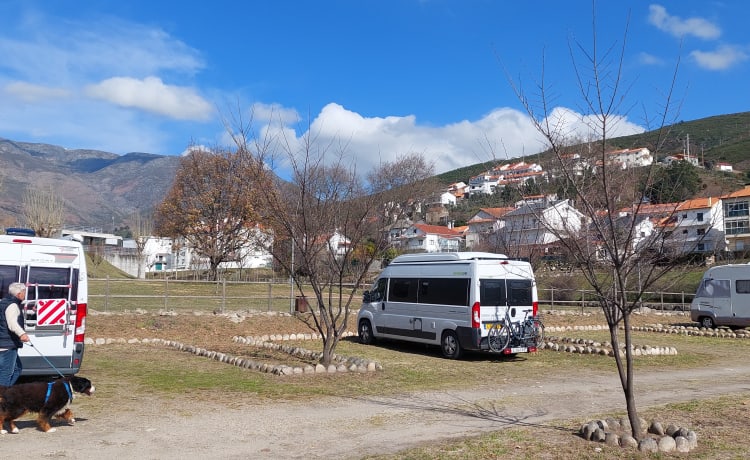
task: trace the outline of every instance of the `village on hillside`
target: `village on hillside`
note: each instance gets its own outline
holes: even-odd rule
[[[557,243],[564,227],[565,232],[585,230],[586,218],[570,199],[560,199],[554,194],[541,194],[522,197],[511,206],[481,208],[461,226],[455,226],[451,211],[460,201],[483,195],[492,196],[508,188],[546,181],[555,176],[556,171],[545,171],[541,165],[521,161],[500,165],[470,178],[465,182],[453,183],[426,201],[410,203],[415,219],[400,219],[390,225],[385,236],[398,253],[420,252],[488,251],[529,259],[554,260],[559,257]],[[664,233],[675,237],[669,248],[669,257],[697,256],[710,260],[729,253],[743,252],[750,247],[750,186],[722,196],[692,199],[680,202],[655,204],[641,203],[637,207],[615,210],[617,218],[625,222],[636,217],[638,233],[633,241],[635,248],[658,228]],[[89,246],[94,247],[110,263],[132,276],[144,277],[148,274],[201,269],[207,262],[186,244],[168,238],[152,235],[139,236],[139,241],[91,229],[70,228],[63,231],[63,236],[75,233],[81,235]],[[261,227],[248,230],[248,245],[221,264],[221,269],[248,269],[272,267],[273,258],[270,252],[254,242]],[[654,164],[654,159],[647,147],[609,151],[610,162],[623,169],[645,167]],[[349,240],[335,228],[325,237],[332,252],[343,255],[349,246]],[[570,154],[565,159],[575,172],[596,168],[578,154]],[[699,160],[688,154],[669,155],[661,161],[665,166],[681,161],[699,168]],[[717,171],[732,172],[732,165],[718,162],[714,167]]]

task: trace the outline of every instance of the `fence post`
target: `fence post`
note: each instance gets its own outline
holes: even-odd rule
[[[554,288],[553,286],[550,290],[550,300],[551,308],[554,309]]]
[[[109,305],[109,291],[110,285],[109,287],[110,276],[108,275],[106,276],[105,287],[105,300],[104,311],[108,313]]]
[[[226,278],[222,278],[222,294],[221,311],[222,315],[225,311],[226,303]]]
[[[272,308],[272,281],[269,281],[268,286],[268,296],[267,311],[269,311],[270,312]]]
[[[164,310],[166,311],[168,307],[168,279],[165,274],[164,282],[165,280],[164,293]]]
[[[585,290],[581,290],[581,314],[582,316],[584,312],[585,302]]]

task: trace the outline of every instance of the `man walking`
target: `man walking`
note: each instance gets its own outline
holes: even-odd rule
[[[16,383],[21,373],[22,364],[18,355],[18,349],[22,347],[24,342],[29,342],[29,338],[22,327],[24,323],[21,310],[21,304],[26,295],[26,287],[24,283],[16,282],[9,285],[9,295],[0,301],[0,386],[10,386]]]

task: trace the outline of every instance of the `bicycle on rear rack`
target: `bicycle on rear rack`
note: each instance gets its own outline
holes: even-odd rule
[[[523,320],[519,321],[511,321],[509,309],[506,309],[504,320],[489,323],[488,340],[488,344],[491,351],[497,352],[514,353],[527,351],[531,347],[537,347],[544,339],[544,326],[539,316],[530,316],[527,310]]]

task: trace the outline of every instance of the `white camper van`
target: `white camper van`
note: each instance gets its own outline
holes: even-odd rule
[[[750,326],[750,264],[728,264],[709,268],[704,274],[691,305],[691,320],[699,322],[703,327],[712,328],[718,326],[734,326],[741,327]]]
[[[23,364],[23,375],[73,375],[79,371],[84,351],[85,320],[87,312],[87,273],[84,251],[80,242],[71,240],[33,237],[33,232],[9,228],[6,235],[0,235],[0,286],[2,297],[8,296],[8,286],[14,282],[24,282],[27,287],[26,297],[21,306],[27,334],[34,347],[26,345],[18,351]]]
[[[396,257],[381,273],[370,290],[364,293],[363,303],[358,314],[358,331],[360,342],[367,344],[381,338],[439,345],[444,356],[453,359],[459,358],[465,350],[496,352],[511,354],[536,351],[536,340],[511,340],[501,349],[491,346],[488,337],[492,328],[500,324],[520,323],[537,316],[538,302],[536,284],[532,268],[528,262],[512,259],[500,254],[477,252],[452,253],[407,254]]]

